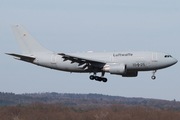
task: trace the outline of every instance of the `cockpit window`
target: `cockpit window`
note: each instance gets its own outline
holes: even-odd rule
[[[172,56],[170,55],[166,55],[163,57],[167,58],[171,57],[172,59]]]

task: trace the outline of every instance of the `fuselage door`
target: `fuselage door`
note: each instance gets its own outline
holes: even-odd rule
[[[152,53],[152,62],[157,62],[158,61],[157,54],[158,53]]]

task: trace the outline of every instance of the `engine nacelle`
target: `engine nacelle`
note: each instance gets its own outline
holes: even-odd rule
[[[117,74],[121,75],[126,74],[127,69],[126,71],[126,65],[122,63],[120,64],[112,64],[104,67],[103,70],[106,72],[108,72],[112,74]]]

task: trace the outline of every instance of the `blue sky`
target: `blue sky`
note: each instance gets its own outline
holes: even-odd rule
[[[157,71],[156,75],[157,79],[155,81],[151,80],[152,72],[140,72],[138,77],[134,78],[124,78],[120,76],[107,74],[108,82],[105,83],[89,80],[89,74],[71,73],[63,72],[40,67],[27,63],[15,60],[10,56],[5,55],[4,53],[11,52],[20,54],[21,52],[10,26],[12,24],[22,24],[43,46],[52,51],[69,53],[70,52],[81,52],[92,51],[96,52],[111,51],[146,51],[148,50],[168,53],[179,60],[180,28],[180,1],[176,0],[168,1],[170,0],[145,0],[125,0],[115,0],[111,1],[107,0],[75,0],[63,0],[55,1],[39,0],[33,1],[15,0],[7,0],[5,1],[0,1],[0,13],[1,17],[0,22],[0,38],[1,42],[0,47],[0,84],[0,91],[3,92],[23,93],[46,92],[71,93],[95,93],[109,95],[115,95],[129,97],[139,97],[161,99],[171,100],[175,99],[180,101],[179,90],[180,92],[179,67],[180,69],[179,63],[167,69]]]

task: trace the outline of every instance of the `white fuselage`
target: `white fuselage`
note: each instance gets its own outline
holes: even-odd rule
[[[106,65],[109,65],[119,63],[123,63],[127,65],[127,70],[134,71],[143,71],[156,70],[168,67],[176,63],[178,61],[174,58],[170,57],[164,57],[169,54],[167,54],[159,52],[144,51],[140,51],[134,52],[129,51],[127,52],[100,52],[96,53],[92,52],[82,53],[70,53],[70,55],[74,55],[85,58],[90,58],[90,59],[106,61],[107,62]],[[46,67],[59,70],[73,72],[94,72],[92,71],[86,70],[83,68],[83,64],[81,65],[77,62],[73,62],[70,60],[63,60],[65,59],[61,56],[55,53],[37,53],[37,54],[33,56],[36,56],[36,59],[34,61],[35,64]]]

